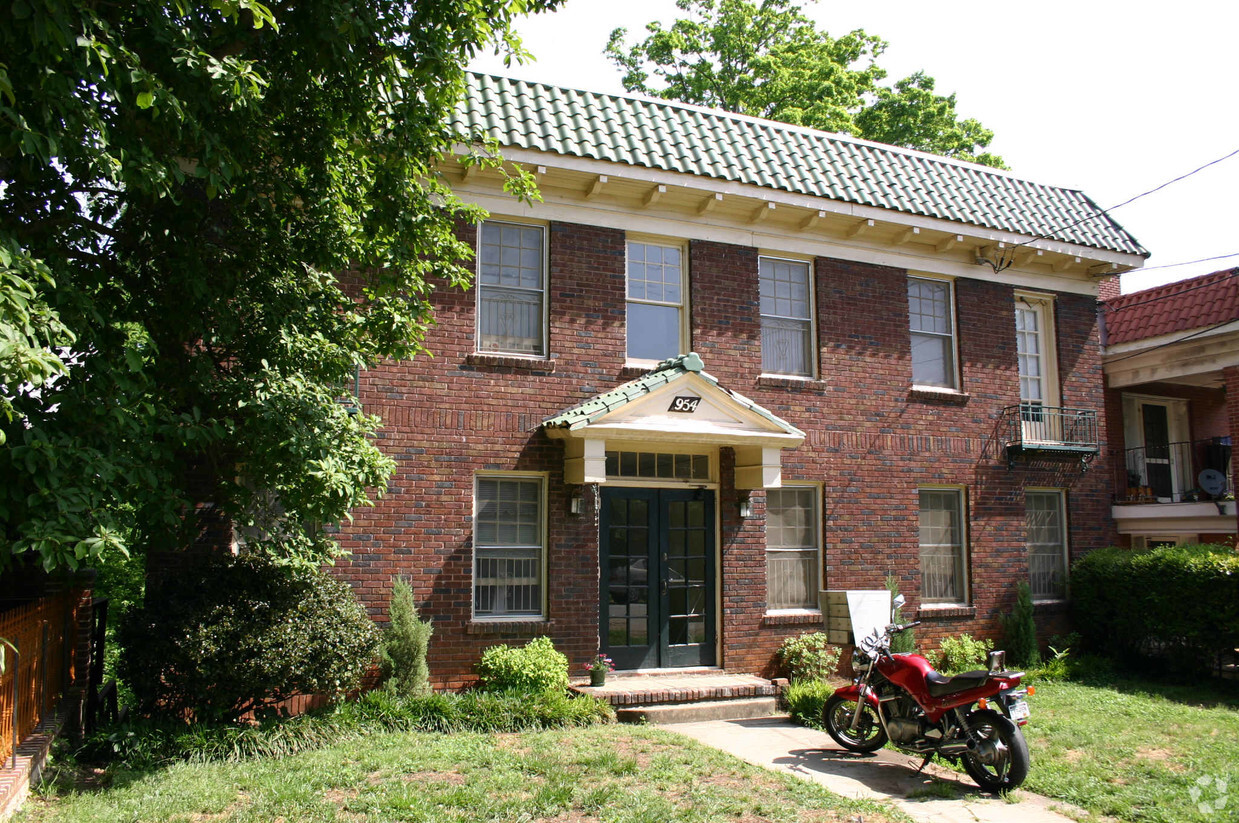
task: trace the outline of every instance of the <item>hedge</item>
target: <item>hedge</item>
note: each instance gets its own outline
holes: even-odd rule
[[[1228,545],[1199,545],[1136,551],[1118,548],[1101,549],[1088,554],[1072,567],[1071,586],[1075,623],[1090,649],[1109,655],[1130,666],[1155,664],[1175,669],[1195,671],[1212,667],[1220,650],[1239,648],[1239,554]]]

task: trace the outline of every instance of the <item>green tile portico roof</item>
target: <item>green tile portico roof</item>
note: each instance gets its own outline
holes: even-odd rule
[[[719,385],[717,379],[705,372],[703,362],[697,352],[690,353],[659,362],[651,371],[610,391],[595,396],[576,406],[544,420],[543,427],[573,430],[587,426],[599,418],[651,393],[660,387],[691,373],[695,374],[730,397],[739,404],[769,421],[789,434],[804,436],[801,431],[751,400]]]
[[[900,212],[1033,237],[1041,237],[1107,251],[1149,256],[1140,243],[1080,191],[1036,183],[985,167],[848,137],[684,104],[629,96],[594,93],[502,77],[470,73],[468,95],[458,111],[457,126],[480,130],[505,147],[516,147],[693,175]]]

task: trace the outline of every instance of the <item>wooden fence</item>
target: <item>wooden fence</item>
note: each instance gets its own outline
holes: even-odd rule
[[[77,634],[76,611],[78,591],[72,590],[38,599],[0,614],[0,636],[17,648],[5,646],[4,671],[0,678],[0,765],[12,756],[18,743],[33,731],[41,721],[55,712],[67,685],[73,682],[73,652]]]

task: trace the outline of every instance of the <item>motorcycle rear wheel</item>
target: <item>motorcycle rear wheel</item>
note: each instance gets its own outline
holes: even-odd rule
[[[873,752],[883,747],[889,740],[877,714],[877,709],[866,701],[854,729],[852,724],[856,708],[856,701],[835,695],[828,699],[823,708],[822,717],[823,724],[834,741],[847,750],[862,753]]]
[[[988,764],[979,753],[967,752],[962,755],[963,766],[970,776],[983,790],[995,793],[1005,792],[1016,788],[1024,782],[1030,767],[1030,757],[1027,744],[1018,726],[1006,717],[992,710],[978,710],[968,716],[969,729],[983,741],[983,745],[997,745],[998,751]]]

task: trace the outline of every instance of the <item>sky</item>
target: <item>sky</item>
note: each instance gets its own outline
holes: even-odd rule
[[[1107,209],[1239,150],[1239,63],[1235,56],[1239,25],[1239,2],[1187,0],[1141,6],[1112,0],[1044,0],[1034,3],[957,0],[944,4],[912,0],[876,0],[866,3],[805,3],[805,13],[833,35],[860,28],[890,44],[878,63],[888,71],[888,83],[922,69],[937,81],[938,94],[956,93],[959,116],[976,118],[996,134],[989,150],[1001,155],[1014,174],[1037,182],[1080,190]],[[1111,213],[1151,254],[1142,271],[1122,275],[1124,294],[1239,265],[1239,158],[1237,154]],[[558,11],[521,20],[516,29],[536,61],[505,68],[501,59],[487,54],[470,64],[476,70],[604,93],[624,93],[619,70],[602,54],[611,30],[623,25],[634,43],[653,19],[668,24],[678,15],[673,0],[570,0]],[[1229,257],[1188,265],[1172,265],[1225,255]]]

